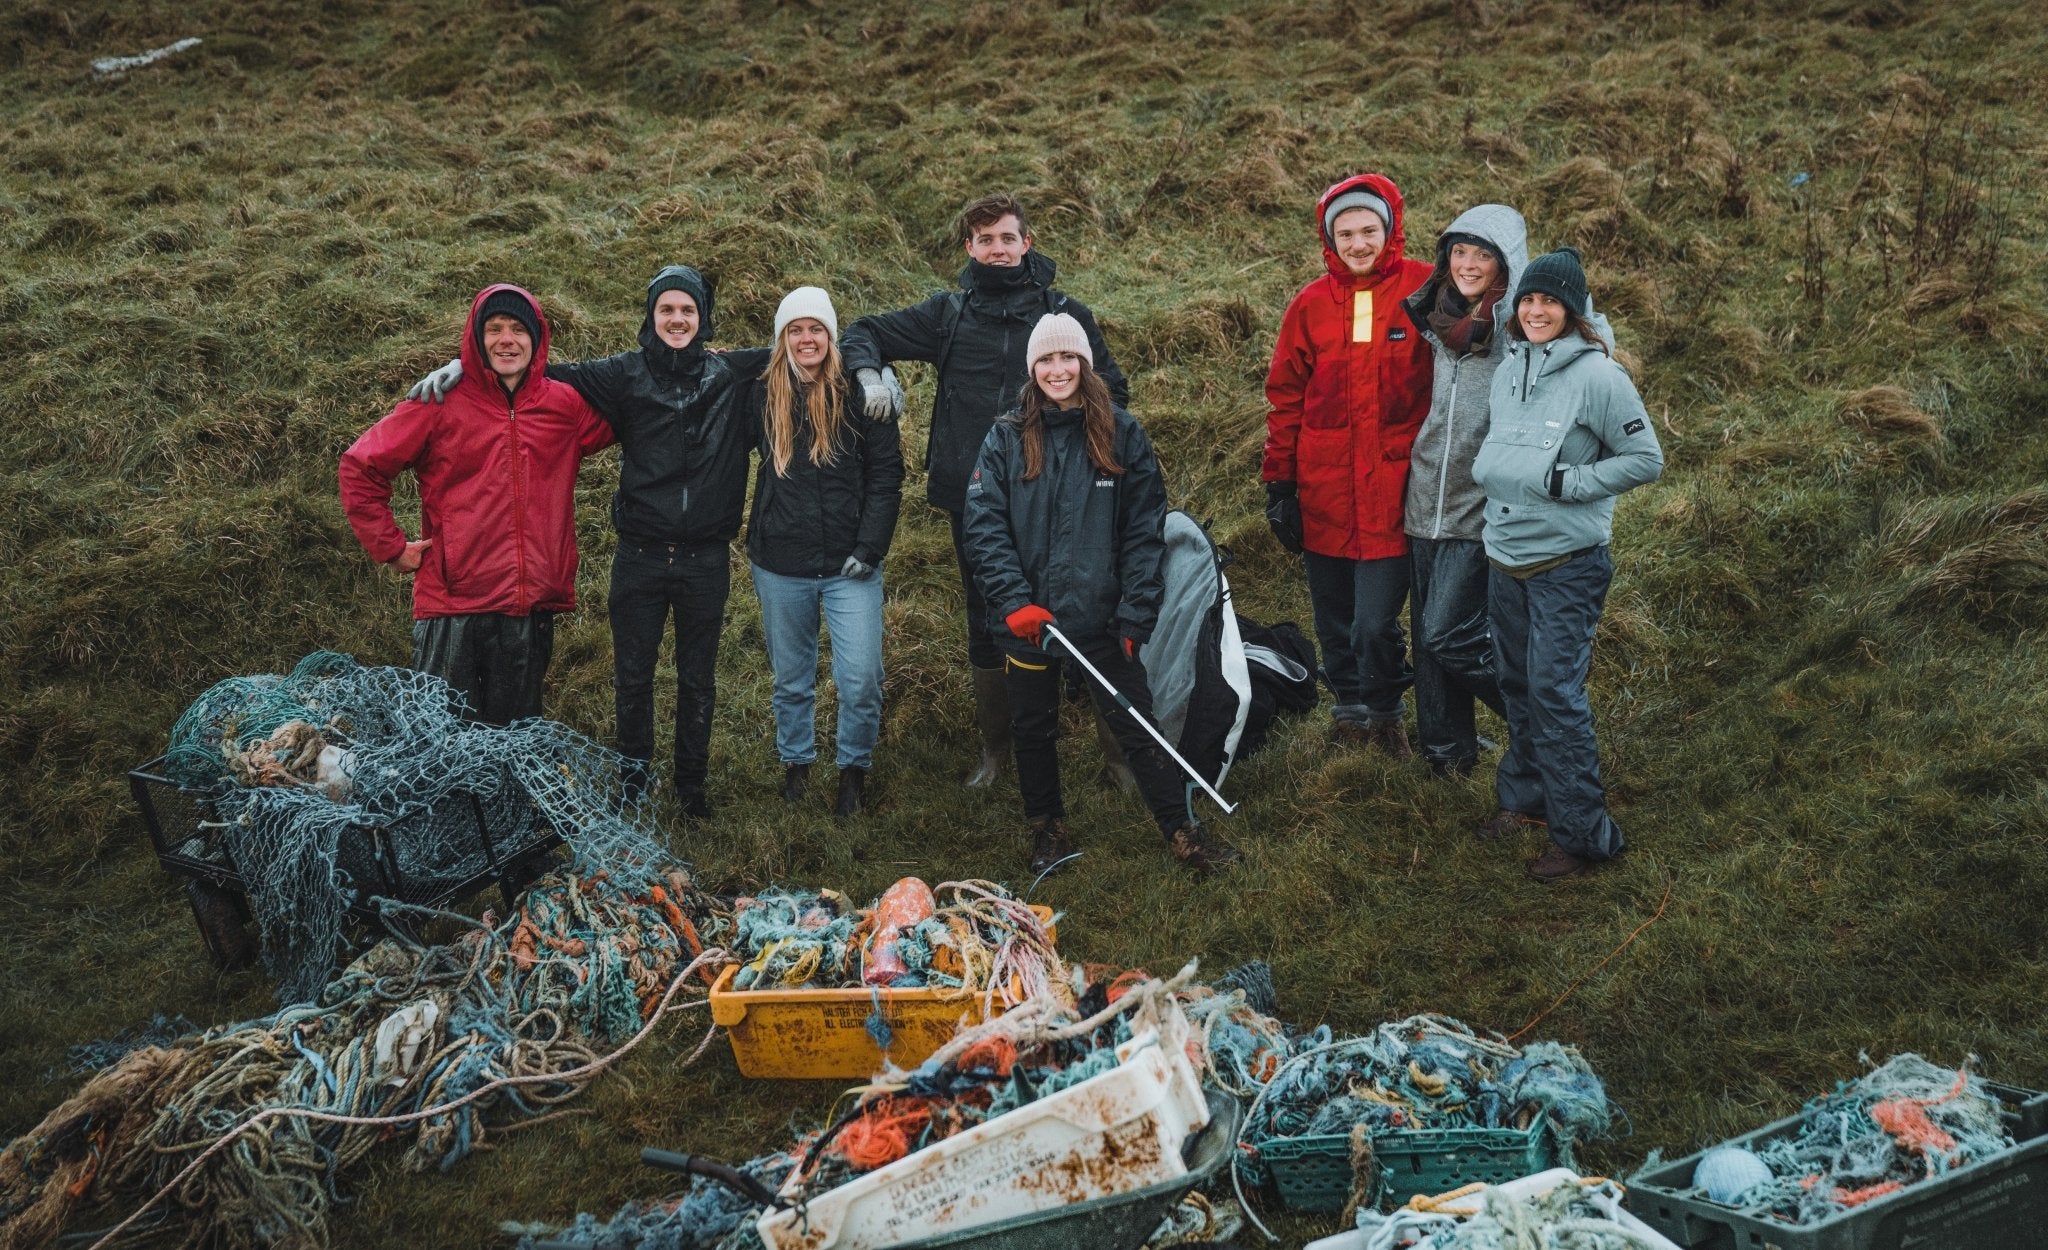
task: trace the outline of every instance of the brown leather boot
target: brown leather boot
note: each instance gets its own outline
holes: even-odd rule
[[[1531,815],[1506,809],[1497,809],[1493,814],[1474,828],[1474,836],[1482,841],[1496,841],[1517,836],[1533,828],[1547,832],[1547,822]]]
[[[1372,743],[1368,728],[1364,722],[1340,719],[1333,721],[1327,735],[1329,742],[1334,746],[1348,748],[1363,748]]]
[[[1033,846],[1030,870],[1034,879],[1047,875],[1056,875],[1073,866],[1070,859],[1074,852],[1068,831],[1061,817],[1044,817],[1030,822],[1029,829]]]
[[[1407,737],[1404,724],[1398,720],[1371,721],[1366,728],[1367,739],[1370,745],[1383,751],[1393,759],[1403,761],[1411,759],[1414,754]]]
[[[1528,867],[1527,872],[1532,879],[1539,882],[1548,883],[1583,873],[1595,866],[1595,862],[1583,859],[1564,850],[1553,843]]]
[[[1003,668],[975,668],[972,672],[976,719],[982,743],[980,761],[964,782],[966,786],[975,788],[986,787],[998,780],[1011,753],[1010,717]]]
[[[1169,844],[1176,859],[1199,874],[1212,875],[1239,862],[1242,857],[1239,851],[1227,842],[1203,829],[1198,822],[1191,819],[1167,836]]]

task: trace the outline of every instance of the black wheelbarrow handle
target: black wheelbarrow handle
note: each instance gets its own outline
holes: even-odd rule
[[[758,1179],[722,1162],[700,1156],[674,1152],[648,1147],[641,1151],[642,1164],[702,1177],[714,1181],[760,1205],[783,1209],[791,1205]]]

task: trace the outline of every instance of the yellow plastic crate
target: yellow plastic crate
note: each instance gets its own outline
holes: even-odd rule
[[[950,1040],[961,1025],[983,1023],[983,993],[948,989],[878,989],[880,1011],[892,1038],[886,1057],[866,1028],[877,1007],[876,992],[865,988],[737,991],[731,987],[738,968],[728,966],[721,974],[709,993],[713,1022],[726,1029],[739,1071],[746,1077],[778,1079],[865,1079],[881,1070],[885,1058],[903,1068],[913,1068]],[[1051,909],[1033,906],[1050,933],[1054,935]],[[1004,1007],[998,999],[991,1014],[1000,1015]]]

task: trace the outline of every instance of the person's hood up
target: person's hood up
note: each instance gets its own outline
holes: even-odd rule
[[[550,336],[549,325],[539,301],[529,292],[513,284],[495,284],[480,291],[474,299],[465,323],[459,355],[463,368],[463,382],[486,387],[502,396],[502,389],[479,343],[481,324],[480,311],[488,298],[499,292],[511,292],[529,303],[539,332],[524,381],[529,381],[545,372]]]
[[[692,266],[677,264],[664,267],[651,278],[648,285],[643,320],[637,340],[650,365],[665,373],[692,373],[702,359],[706,345],[713,340],[715,331],[714,307],[715,284]],[[668,346],[655,331],[653,316],[658,295],[670,289],[679,289],[689,293],[698,306],[699,327],[691,342],[681,349]]]
[[[1327,189],[1317,201],[1314,220],[1327,270],[1339,281],[1348,285],[1362,280],[1354,276],[1334,248],[1323,226],[1324,217],[1330,203],[1340,196],[1355,190],[1367,191],[1385,201],[1393,216],[1387,224],[1387,241],[1372,271],[1364,277],[1369,281],[1389,272],[1403,260],[1405,246],[1403,198],[1399,189],[1389,178],[1376,173],[1364,173],[1347,178]]]
[[[1426,329],[1425,317],[1434,308],[1444,285],[1450,281],[1449,262],[1452,236],[1466,236],[1480,240],[1502,260],[1506,270],[1506,292],[1496,306],[1496,323],[1503,326],[1513,315],[1512,293],[1529,260],[1526,222],[1518,211],[1504,204],[1483,204],[1464,211],[1439,235],[1433,269],[1429,279],[1406,300],[1411,313]]]
[[[1053,260],[1035,247],[1026,252],[1020,265],[1009,267],[988,266],[970,259],[959,273],[958,284],[964,291],[999,294],[1005,291],[1026,288],[1049,288],[1053,286],[1057,267]]]

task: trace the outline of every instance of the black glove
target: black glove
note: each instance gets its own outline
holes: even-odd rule
[[[1268,499],[1265,514],[1275,539],[1290,553],[1299,554],[1304,550],[1302,517],[1295,482],[1269,482],[1266,487]]]

